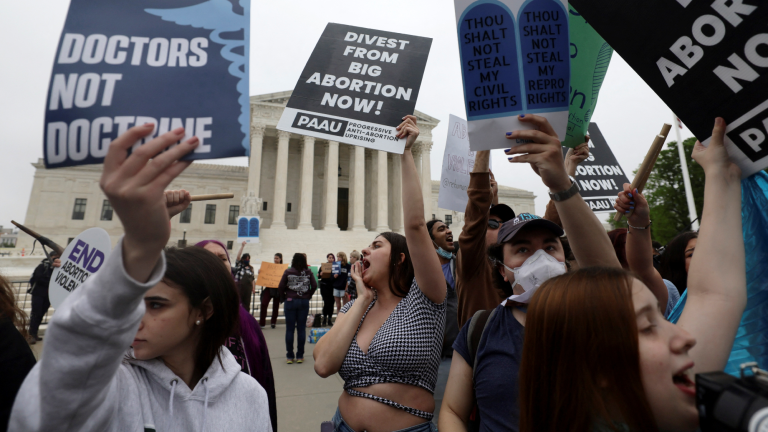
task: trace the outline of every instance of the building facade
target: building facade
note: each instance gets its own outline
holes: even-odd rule
[[[328,252],[359,250],[369,244],[377,232],[390,231],[403,232],[400,155],[277,131],[276,126],[291,92],[251,96],[251,149],[248,167],[194,163],[170,185],[171,189],[186,189],[193,194],[234,193],[235,198],[227,200],[194,202],[189,209],[172,220],[172,244],[183,238],[190,244],[205,239],[219,239],[236,251],[236,222],[239,215],[259,215],[262,221],[260,243],[245,246],[254,261],[271,261],[275,252],[282,252],[287,263],[295,252],[307,253],[310,263],[322,262]],[[85,229],[96,226],[104,228],[116,243],[122,232],[121,225],[98,185],[102,165],[93,165],[46,170],[41,160],[34,164],[36,170],[25,225],[63,245]],[[425,199],[425,217],[430,220],[434,216],[449,222],[457,237],[463,223],[463,213],[437,208],[439,183],[431,180],[430,156],[432,145],[432,130],[440,121],[417,111],[421,133],[413,151]],[[533,193],[500,185],[499,198],[518,212],[535,212]],[[16,247],[31,247],[32,239],[22,234]]]

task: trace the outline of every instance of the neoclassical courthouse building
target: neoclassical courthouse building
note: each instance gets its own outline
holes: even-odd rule
[[[193,194],[234,193],[234,199],[195,202],[184,212],[172,220],[171,243],[186,238],[188,244],[207,239],[219,239],[236,252],[237,216],[258,214],[261,218],[260,243],[246,246],[253,262],[272,261],[273,254],[280,251],[288,263],[295,252],[307,252],[310,263],[324,262],[328,252],[360,250],[370,244],[376,233],[386,231],[403,232],[400,155],[279,131],[275,127],[292,92],[251,96],[251,153],[248,167],[211,164],[195,162],[171,184],[171,189],[186,189]],[[121,224],[99,187],[101,164],[48,170],[38,159],[28,208],[24,224],[63,245],[89,227],[103,227],[116,243],[122,233]],[[431,180],[432,130],[440,121],[416,110],[421,134],[413,151],[422,186],[427,220],[436,217],[449,223],[457,239],[463,225],[463,213],[437,208],[439,182]],[[499,201],[508,204],[517,212],[534,212],[534,193],[515,188],[499,186]],[[20,233],[17,247],[31,251],[32,238]]]

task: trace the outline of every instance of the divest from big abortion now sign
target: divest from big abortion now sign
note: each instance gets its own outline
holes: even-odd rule
[[[536,114],[547,118],[559,137],[565,137],[569,108],[570,56],[567,0],[454,0],[470,143],[472,150],[486,150],[524,144],[522,139],[515,143],[505,138],[505,133],[517,129],[532,129],[532,124],[519,122],[516,116],[523,114]]]
[[[398,139],[396,128],[402,121],[403,116],[413,114],[432,40],[428,38],[338,24],[329,22],[314,49],[284,110],[277,127],[281,130],[384,151],[403,154],[406,139]]]
[[[53,270],[49,288],[49,299],[54,308],[58,308],[69,295],[73,291],[83,284],[86,280],[101,268],[111,251],[111,242],[108,233],[100,228],[90,228],[79,235],[69,243],[61,257],[61,266]]]
[[[48,93],[43,141],[43,154],[48,168],[101,163],[112,140],[132,126],[153,123],[157,126],[148,139],[179,127],[185,127],[186,139],[194,135],[200,139],[200,145],[185,159],[210,159],[245,155],[249,146],[250,110],[248,85],[250,0],[165,0],[161,2],[154,0],[72,0],[59,43]]]

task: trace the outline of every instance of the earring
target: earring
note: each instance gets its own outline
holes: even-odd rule
[[[198,319],[196,322],[196,325],[200,325],[201,323],[200,319],[199,321]]]

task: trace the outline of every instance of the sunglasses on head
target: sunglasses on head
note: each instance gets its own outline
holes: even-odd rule
[[[501,226],[501,222],[498,221],[494,219],[489,219],[488,222],[488,227],[492,229],[497,229]]]

